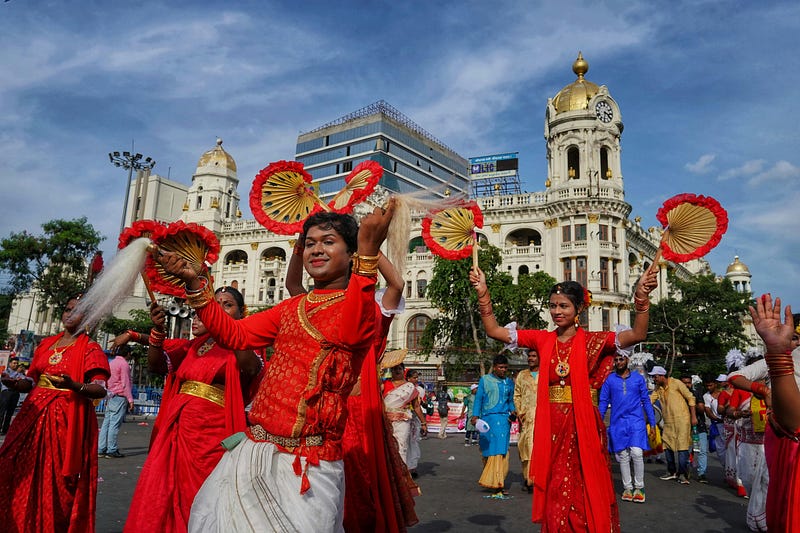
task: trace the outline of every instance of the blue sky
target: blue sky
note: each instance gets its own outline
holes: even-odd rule
[[[728,1],[598,2],[583,1],[323,2],[232,1],[224,2],[116,2],[81,0],[12,0],[0,4],[0,175],[3,203],[0,236],[25,229],[38,234],[43,221],[84,216],[108,238],[103,247],[111,257],[121,215],[126,173],[108,164],[107,152],[128,149],[135,138],[136,150],[157,160],[156,172],[188,184],[200,155],[220,136],[238,164],[241,196],[245,199],[254,174],[273,160],[293,158],[297,135],[383,98],[464,157],[519,151],[523,191],[543,191],[546,169],[543,125],[546,100],[575,79],[570,67],[580,49],[590,65],[587,79],[607,87],[621,108],[624,125],[622,163],[627,199],[645,226],[656,225],[655,213],[664,200],[682,191],[712,195],[728,210],[731,223],[725,238],[707,257],[716,273],[723,273],[736,254],[751,268],[755,293],[769,291],[800,308],[800,271],[793,247],[800,245],[797,218],[800,159],[794,114],[800,79],[796,50],[800,3]]]

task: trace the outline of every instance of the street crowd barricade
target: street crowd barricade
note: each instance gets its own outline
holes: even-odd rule
[[[135,385],[132,390],[132,395],[134,399],[134,411],[129,414],[155,418],[159,411],[163,392],[163,388],[143,387],[140,391]],[[107,400],[103,399],[96,406],[96,414],[104,414]]]
[[[446,430],[447,433],[465,433],[466,429],[459,429],[458,425],[460,416],[463,408],[463,404],[456,402],[448,402],[448,422]],[[433,415],[426,415],[428,429],[429,433],[438,433],[441,427],[441,420],[438,413],[435,409]],[[519,435],[519,422],[511,422],[510,443],[515,445],[518,441]],[[468,411],[465,415],[469,418],[472,414]]]

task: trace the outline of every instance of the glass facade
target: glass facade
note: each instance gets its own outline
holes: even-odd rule
[[[371,122],[364,124],[364,119],[349,121],[334,127],[323,128],[310,134],[302,134],[296,146],[296,160],[302,162],[319,187],[319,194],[323,197],[332,196],[344,186],[347,173],[360,162],[369,159],[380,163],[385,171],[380,184],[387,189],[402,193],[430,190],[433,196],[443,196],[447,188],[452,193],[469,194],[468,161],[435,142],[422,138],[414,131],[380,114],[375,114]],[[308,135],[315,135],[311,140]]]

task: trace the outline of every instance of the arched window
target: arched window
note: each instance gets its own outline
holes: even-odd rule
[[[247,254],[242,250],[234,250],[225,255],[224,265],[243,264],[247,264],[248,260]]]
[[[519,267],[518,274],[520,275],[529,274],[529,268],[527,265],[523,265]]]
[[[420,298],[424,298],[426,293],[427,285],[427,275],[425,271],[419,271],[416,276],[417,286],[417,296]]]
[[[609,179],[613,177],[613,174],[609,166],[609,150],[606,146],[600,148],[600,160],[601,174],[601,178],[605,179]]]
[[[409,350],[421,350],[421,341],[425,328],[430,320],[430,318],[425,315],[420,314],[411,318],[408,323],[406,337],[406,345]]]
[[[567,153],[568,171],[568,177],[571,179],[579,179],[581,175],[580,162],[580,157],[579,148],[572,146],[574,147],[569,148]]]

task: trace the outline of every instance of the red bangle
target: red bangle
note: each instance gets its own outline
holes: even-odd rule
[[[137,342],[137,343],[141,341],[141,334],[135,331],[131,330],[126,330],[129,335],[132,341]]]

